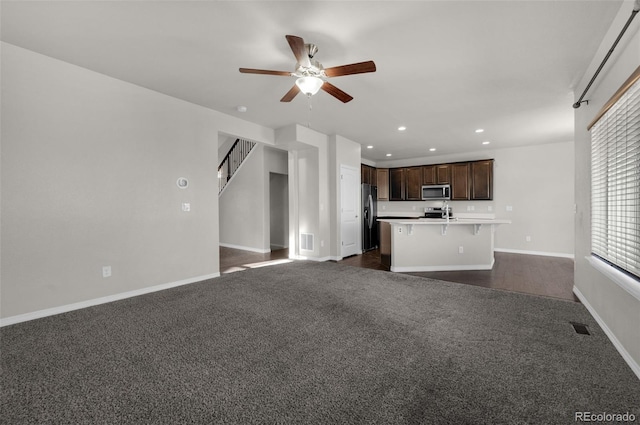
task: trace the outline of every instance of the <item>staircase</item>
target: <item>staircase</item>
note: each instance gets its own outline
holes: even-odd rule
[[[220,195],[237,170],[253,148],[256,143],[248,140],[241,139],[237,139],[218,167],[219,196]]]

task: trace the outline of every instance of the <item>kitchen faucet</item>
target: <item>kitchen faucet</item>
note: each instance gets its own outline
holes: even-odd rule
[[[449,211],[448,202],[445,200],[443,200],[443,207],[442,207],[444,211],[447,222],[449,221]]]

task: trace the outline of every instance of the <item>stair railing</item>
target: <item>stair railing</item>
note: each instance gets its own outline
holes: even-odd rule
[[[255,145],[257,143],[244,139],[237,139],[218,167],[219,194],[221,193]]]

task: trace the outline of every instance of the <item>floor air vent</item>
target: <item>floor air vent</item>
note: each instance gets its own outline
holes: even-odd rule
[[[576,333],[586,335],[590,335],[590,333],[588,329],[588,326],[582,323],[570,322],[574,329]]]

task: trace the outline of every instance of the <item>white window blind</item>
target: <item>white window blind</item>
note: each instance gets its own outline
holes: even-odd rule
[[[619,269],[640,280],[640,80],[634,83],[622,96],[600,119],[591,129],[592,148],[592,253]]]

